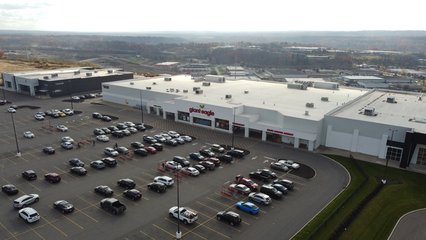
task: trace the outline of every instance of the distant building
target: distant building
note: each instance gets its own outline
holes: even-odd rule
[[[32,96],[46,96],[55,97],[69,95],[80,92],[95,91],[101,91],[101,83],[134,78],[132,72],[125,72],[120,69],[95,69],[91,67],[79,67],[75,68],[70,68],[51,70],[32,71],[22,72],[1,73],[4,81],[4,90],[11,91]]]
[[[246,76],[250,74],[242,67],[240,66],[228,66],[227,65],[226,70],[227,75],[232,76]]]

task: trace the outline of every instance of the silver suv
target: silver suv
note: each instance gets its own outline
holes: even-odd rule
[[[14,200],[13,205],[14,208],[18,208],[19,209],[30,205],[34,203],[39,201],[39,195],[37,194],[31,194],[27,195],[24,195]]]
[[[255,202],[265,205],[270,205],[272,201],[270,197],[266,194],[262,193],[258,193],[254,192],[249,194],[249,200]]]

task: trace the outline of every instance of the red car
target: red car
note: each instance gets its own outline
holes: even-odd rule
[[[51,183],[59,183],[61,180],[61,178],[59,174],[55,173],[48,173],[44,175],[45,179],[45,180]]]
[[[221,165],[221,161],[217,158],[215,157],[211,157],[206,159],[204,159],[211,162],[215,164],[216,167]]]
[[[251,180],[252,179],[242,177],[241,175],[237,175],[236,177],[236,181],[234,181],[238,184],[242,184],[248,187],[251,191],[256,192],[258,191],[258,184]]]
[[[149,153],[154,154],[157,152],[157,149],[151,146],[148,146],[144,148],[149,152]]]

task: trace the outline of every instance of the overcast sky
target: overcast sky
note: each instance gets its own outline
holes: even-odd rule
[[[193,0],[102,0],[0,0],[0,30],[38,30],[61,31],[96,32],[133,32],[156,31],[324,31],[385,30],[426,30],[425,8],[426,4],[425,0],[406,0],[402,1],[390,0],[283,0],[217,0],[213,1]]]

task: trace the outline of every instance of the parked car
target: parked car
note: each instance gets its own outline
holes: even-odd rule
[[[282,184],[274,183],[276,184],[272,184],[270,185],[279,191],[284,195],[288,193],[288,189],[284,186]]]
[[[74,206],[70,203],[64,200],[58,200],[53,203],[54,208],[65,214],[68,213],[72,213],[74,210]]]
[[[39,201],[39,195],[37,194],[27,194],[29,195],[24,195],[14,200],[13,205],[14,208],[18,208],[18,209],[26,207],[30,205]]]
[[[206,169],[203,165],[197,164],[193,165],[192,167],[196,169],[201,173],[205,173],[206,171]]]
[[[110,140],[108,136],[104,135],[100,135],[96,136],[96,138],[98,141],[105,142],[109,142],[109,140]]]
[[[133,142],[129,145],[132,145],[130,146],[136,149],[140,148],[144,148],[144,146],[141,142],[135,141],[137,142]]]
[[[249,174],[250,178],[260,180],[264,182],[269,182],[269,181],[277,178],[276,174],[268,169],[258,169],[254,172],[250,172]]]
[[[174,156],[172,160],[175,162],[179,163],[182,167],[186,167],[190,166],[190,162],[187,160],[186,159],[186,158],[179,156]]]
[[[178,144],[182,145],[186,143],[184,139],[180,137],[175,138],[173,139],[176,140]]]
[[[125,129],[121,130],[125,137],[126,136],[130,136],[131,134],[131,133],[128,129]]]
[[[54,154],[55,153],[55,149],[53,147],[49,146],[43,148],[43,152],[50,155],[50,154]]]
[[[103,121],[108,122],[112,121],[112,118],[110,116],[104,115],[101,117],[102,122]]]
[[[127,122],[122,123],[128,127],[134,127],[137,125],[135,124],[134,123],[130,121],[125,121]]]
[[[269,185],[262,185],[261,189],[260,187],[260,192],[266,194],[272,198],[277,199],[282,199],[283,194],[275,188],[273,186]]]
[[[214,152],[220,153],[224,153],[225,151],[225,149],[221,146],[218,144],[212,144],[211,146],[211,150]]]
[[[151,146],[147,146],[146,145],[145,150],[147,150],[149,153],[154,154],[157,152],[157,149]]]
[[[232,211],[219,211],[216,216],[217,220],[226,222],[233,226],[235,225],[239,225],[241,222],[242,221],[240,216],[239,214]]]
[[[197,221],[198,219],[198,213],[193,210],[186,207],[179,207],[175,206],[169,209],[169,213],[170,217],[175,218],[181,221],[185,224],[191,224]]]
[[[103,131],[103,130],[99,128],[95,128],[93,132],[94,134],[94,135],[98,136],[99,135],[105,135],[105,131]]]
[[[118,131],[121,129],[119,129],[115,126],[111,125],[113,126],[106,127],[111,131]]]
[[[45,117],[44,116],[39,114],[35,114],[34,117],[36,120],[41,121],[45,119]]]
[[[160,143],[154,143],[150,146],[154,147],[157,151],[162,151],[163,149],[163,145]]]
[[[294,189],[294,183],[292,181],[285,179],[277,179],[272,182],[275,184],[280,184],[287,188],[287,189],[292,190]]]
[[[114,157],[118,156],[119,154],[116,150],[110,147],[108,147],[104,149],[104,153],[109,156]]]
[[[168,133],[167,134],[173,138],[181,137],[180,136],[180,134],[175,131],[168,131]]]
[[[295,162],[292,160],[279,160],[278,162],[282,163],[283,164],[289,168],[294,169],[292,170],[296,170],[300,168],[300,164]]]
[[[136,185],[134,181],[132,179],[128,178],[123,178],[125,179],[119,179],[117,182],[118,186],[128,189],[132,189],[136,187]]]
[[[204,159],[204,158],[201,154],[197,152],[192,152],[194,153],[190,153],[189,156],[192,160],[201,161],[205,160]]]
[[[199,176],[200,174],[200,173],[196,168],[192,167],[185,167],[181,169],[181,172],[186,175],[191,176]]]
[[[100,206],[101,208],[107,211],[113,213],[111,214],[117,215],[122,213],[126,210],[126,206],[114,198],[106,198],[102,200],[101,199]]]
[[[114,130],[116,131],[112,131],[111,134],[113,136],[119,138],[121,138],[125,136],[124,132],[121,130]]]
[[[83,167],[72,167],[70,170],[71,173],[74,174],[81,176],[83,176],[87,174],[87,170]]]
[[[40,216],[36,210],[32,208],[28,207],[19,210],[19,217],[26,221],[28,223],[32,223],[38,221],[40,218]]]
[[[61,142],[69,142],[73,144],[74,143],[74,139],[72,139],[72,138],[68,136],[65,136],[61,138]]]
[[[228,187],[228,189],[232,192],[239,193],[237,194],[247,195],[251,193],[251,189],[246,186],[242,184],[237,184],[233,183],[235,184],[230,184]]]
[[[123,123],[117,123],[116,125],[118,129],[123,130],[127,128],[128,126]]]
[[[147,143],[152,144],[157,143],[157,140],[150,136],[144,135],[143,137],[143,141]]]
[[[183,167],[180,164],[174,161],[166,161],[164,164],[164,168],[168,170],[172,170],[174,171],[179,170]]]
[[[30,139],[35,137],[34,133],[33,133],[30,131],[25,131],[23,135],[24,135],[25,138],[29,138]]]
[[[108,167],[116,167],[117,163],[116,159],[115,159],[111,157],[105,157],[107,158],[102,158],[101,161]]]
[[[232,149],[228,151],[227,154],[228,155],[229,155],[236,158],[243,158],[244,156],[244,151],[237,149]]]
[[[93,112],[92,115],[93,118],[97,119],[101,119],[102,118],[102,114],[101,114],[97,112]]]
[[[68,131],[68,127],[64,126],[66,125],[61,124],[59,125],[57,125],[56,128],[58,131],[63,132],[67,132]]]
[[[66,114],[68,116],[74,115],[74,110],[70,109],[63,109],[62,112]]]
[[[162,193],[166,191],[167,190],[167,186],[163,183],[159,182],[152,182],[147,185],[147,186],[149,190],[154,191],[160,193]]]
[[[137,148],[139,149],[135,149],[134,152],[136,154],[140,156],[146,156],[148,155],[148,151],[144,148]]]
[[[236,180],[235,182],[239,184],[242,184],[248,187],[253,192],[257,192],[258,190],[258,184],[256,183],[252,180],[248,178],[245,178],[240,175],[238,175],[236,176]]]
[[[16,109],[10,107],[6,110],[10,113],[16,113]]]
[[[215,156],[214,152],[213,152],[209,149],[201,149],[199,152],[202,156],[207,157],[213,157]]]
[[[15,185],[9,184],[7,184],[2,186],[2,192],[6,193],[8,195],[16,195],[19,191]]]
[[[123,146],[120,146],[113,149],[116,150],[118,153],[126,155],[129,154],[129,149],[127,149],[127,148]]]
[[[113,190],[109,187],[105,185],[102,185],[95,187],[94,192],[103,196],[107,197],[111,197],[113,194]]]
[[[249,200],[252,202],[256,202],[265,205],[270,205],[272,202],[271,198],[266,194],[262,193],[253,192],[249,194]]]
[[[173,146],[177,146],[178,144],[178,142],[174,139],[167,139],[165,142],[166,145]]]
[[[94,160],[96,161],[92,161],[90,164],[91,167],[97,169],[104,169],[106,166],[104,162],[100,160]]]
[[[280,162],[273,162],[270,164],[270,168],[276,170],[285,172],[289,170],[289,168],[284,164]]]
[[[240,201],[235,204],[236,208],[240,210],[248,213],[253,215],[257,215],[259,212],[259,207],[254,204],[255,203],[249,202]]]
[[[123,192],[123,196],[132,200],[137,201],[135,200],[140,200],[142,197],[142,195],[140,191],[136,189],[128,189]]]
[[[159,142],[162,143],[163,143],[167,140],[160,134],[156,134],[158,135],[154,135],[153,138]]]
[[[174,181],[171,177],[167,176],[158,176],[154,178],[154,182],[159,182],[164,184],[168,187],[169,187],[173,186],[174,182]]]
[[[233,161],[233,157],[229,155],[225,154],[226,155],[221,155],[217,157],[221,162],[230,163]]]
[[[104,134],[111,134],[111,130],[106,127],[104,127],[100,129],[106,133]]]
[[[44,175],[45,180],[49,182],[50,183],[59,183],[61,180],[61,178],[59,174],[55,173],[48,173]]]
[[[27,180],[30,181],[36,180],[37,179],[37,175],[35,171],[33,170],[26,170],[28,171],[24,171],[22,174],[22,177]]]
[[[192,142],[193,138],[192,140],[192,137],[185,135],[183,136],[179,136],[187,142]]]
[[[199,164],[205,167],[205,168],[210,170],[211,171],[215,170],[215,164],[209,161],[200,161]]]
[[[73,144],[70,142],[61,142],[61,147],[68,150],[73,149]]]
[[[85,163],[84,165],[84,162],[77,158],[73,158],[69,160],[69,164],[73,167],[84,167]]]
[[[214,157],[208,157],[210,158],[205,158],[206,161],[209,161],[215,164],[216,168],[217,167],[221,165],[221,162],[218,158]]]

